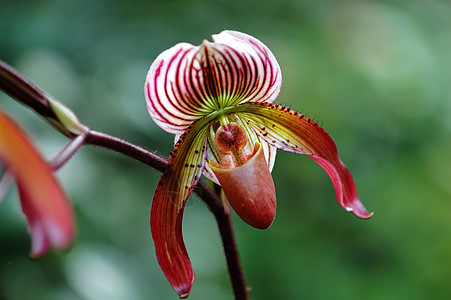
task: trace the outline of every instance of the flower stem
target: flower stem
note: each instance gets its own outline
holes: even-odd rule
[[[13,98],[24,105],[34,110],[38,115],[46,117],[55,117],[54,113],[51,109],[47,100],[43,92],[39,89],[19,72],[1,60],[0,61],[0,89]]]
[[[199,197],[204,200],[210,210],[213,214],[216,220],[220,234],[224,250],[229,274],[235,298],[235,300],[248,300],[249,298],[248,288],[247,288],[244,274],[242,267],[236,242],[232,223],[230,214],[230,210],[227,203],[223,203],[220,197],[221,189],[218,185],[215,184],[215,192],[210,188],[209,188],[199,181],[199,182],[195,190],[194,190]]]
[[[240,260],[237,246],[234,234],[233,227],[230,216],[230,214],[223,214],[219,215],[215,215],[216,220],[218,225],[226,258],[229,274],[234,294],[236,300],[245,300],[249,299],[249,295],[247,285],[246,287],[245,279]]]
[[[168,165],[168,163],[166,159],[144,148],[131,143],[122,139],[100,132],[93,130],[89,130],[86,137],[85,144],[93,145],[102,147],[132,158],[153,168],[161,172],[165,171]]]
[[[57,170],[63,166],[83,145],[85,141],[86,137],[86,133],[83,133],[70,140],[64,147],[49,163],[53,170]]]

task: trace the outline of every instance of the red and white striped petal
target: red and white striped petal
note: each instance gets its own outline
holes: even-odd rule
[[[226,107],[249,101],[262,102],[272,102],[278,95],[281,85],[281,75],[280,68],[274,56],[268,48],[258,40],[246,34],[233,31],[225,31],[213,37],[214,43],[204,41],[199,47],[186,43],[180,43],[160,54],[152,64],[147,75],[145,86],[145,94],[148,110],[155,123],[163,129],[171,133],[180,134],[194,121],[213,112]]]
[[[169,157],[169,166],[159,182],[154,196],[151,211],[151,229],[159,264],[170,283],[182,299],[188,296],[194,279],[194,275],[188,255],[183,241],[182,230],[182,220],[185,203],[202,174],[206,158],[206,143],[210,120],[204,118],[194,123],[179,139]]]
[[[354,182],[351,174],[339,158],[336,146],[331,138],[320,126],[303,115],[283,106],[267,103],[245,103],[234,108],[233,111],[240,112],[240,116],[247,121],[250,126],[264,139],[270,144],[282,150],[307,155],[317,162],[328,174],[333,184],[338,203],[344,208],[362,219],[370,218],[373,214],[368,212],[359,200]]]
[[[224,31],[219,34],[213,36],[214,44],[218,46],[218,50],[223,53],[224,58],[229,61],[232,67],[233,89],[228,89],[232,92],[229,96],[230,101],[223,103],[222,107],[226,107],[241,103],[252,101],[255,102],[273,102],[279,94],[282,82],[282,76],[279,64],[270,49],[259,40],[247,34],[236,31]]]
[[[199,48],[187,43],[180,43],[160,54],[152,64],[147,75],[145,83],[145,94],[147,107],[150,115],[156,124],[166,131],[171,133],[180,134],[194,121],[211,112],[207,107],[209,99],[206,99],[204,95],[198,93],[198,84],[197,79],[190,75],[194,70],[194,65],[195,57],[198,56]]]

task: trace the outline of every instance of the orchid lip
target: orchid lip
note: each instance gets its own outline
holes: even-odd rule
[[[237,214],[247,223],[255,228],[264,229],[268,228],[273,222],[275,217],[276,207],[275,187],[263,153],[261,144],[257,142],[255,145],[254,152],[250,158],[242,165],[230,168],[222,166],[213,161],[209,162],[210,167],[219,181],[223,189],[228,201]]]

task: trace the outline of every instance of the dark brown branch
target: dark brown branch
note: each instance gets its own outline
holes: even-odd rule
[[[26,78],[16,70],[4,62],[0,60],[0,89],[19,102],[35,111],[39,115],[45,118],[51,118],[56,119],[56,116],[51,108],[49,103],[44,93]]]
[[[100,132],[93,130],[89,130],[86,139],[85,144],[88,144],[102,147],[132,158],[153,168],[163,173],[166,169],[168,164],[166,159],[144,148],[131,143],[122,139]]]
[[[235,298],[241,300],[245,300],[249,299],[249,295],[245,280],[244,274],[242,268],[234,233],[232,224],[230,214],[224,214],[216,215],[215,216],[218,225],[226,258],[228,270]]]

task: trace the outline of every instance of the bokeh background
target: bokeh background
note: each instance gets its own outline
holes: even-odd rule
[[[72,108],[83,122],[92,128],[125,138],[167,157],[174,138],[154,125],[146,111],[143,94],[143,82],[149,66],[158,53],[182,41],[196,44],[225,29],[239,30],[259,38],[273,51],[283,70],[283,88],[277,101],[305,114],[322,124],[338,145],[341,158],[353,173],[363,204],[376,215],[368,221],[360,220],[337,205],[331,183],[325,172],[309,158],[279,152],[273,173],[278,197],[278,209],[275,223],[266,231],[253,229],[234,216],[234,223],[244,270],[254,299],[451,299],[451,289],[451,1],[411,1],[198,0],[142,0],[14,1],[0,0],[0,58],[17,68],[41,88]],[[75,206],[78,222],[78,238],[70,251],[64,254],[55,252],[36,262],[29,259],[30,241],[14,187],[0,206],[0,299],[178,299],[157,264],[149,229],[149,207],[160,173],[133,161],[93,147],[85,147],[57,174]],[[190,299],[233,299],[216,224],[204,203],[192,195],[185,213],[184,236],[197,278]],[[52,158],[67,140],[35,115],[2,93],[0,105],[21,124],[47,158]]]

